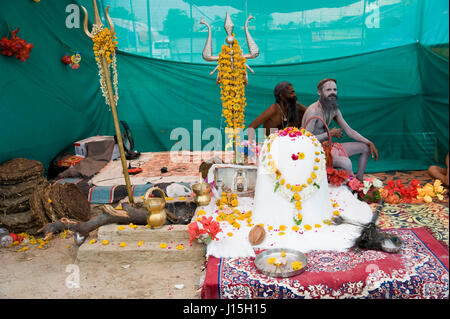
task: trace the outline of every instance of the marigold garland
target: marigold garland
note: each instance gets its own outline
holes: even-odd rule
[[[112,68],[113,77],[114,93],[114,98],[116,105],[118,100],[118,85],[116,52],[116,45],[119,43],[114,39],[118,38],[112,34],[110,30],[102,25],[93,24],[93,30],[92,30],[94,46],[93,46],[95,57],[99,70],[100,81],[100,85],[102,93],[105,98],[107,104],[111,106],[107,92],[107,88],[106,81],[104,73],[108,71],[103,69],[101,59],[103,58],[107,61],[107,66]]]
[[[220,84],[222,105],[222,115],[225,119],[226,125],[225,131],[229,137],[235,138],[237,144],[237,136],[240,130],[245,129],[245,119],[244,115],[246,104],[245,91],[246,65],[245,67],[246,60],[242,55],[242,51],[237,40],[235,39],[231,48],[227,45],[223,45],[218,62],[219,78],[218,83]]]

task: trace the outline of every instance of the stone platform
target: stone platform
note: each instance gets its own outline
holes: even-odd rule
[[[158,262],[156,263],[195,261],[203,262],[205,258],[205,246],[195,242],[189,245],[188,225],[165,225],[158,229],[153,229],[142,226],[138,226],[133,228],[128,225],[122,225],[112,224],[99,227],[96,242],[91,244],[89,237],[79,248],[77,258],[77,262],[117,263],[128,264],[138,262]],[[160,247],[161,242],[168,245],[164,248]],[[107,240],[109,244],[103,245],[102,240]],[[119,226],[123,226],[125,228],[119,231]],[[120,246],[121,243],[126,243],[125,247]],[[142,241],[142,245],[138,246],[139,241]],[[181,247],[178,245],[182,245],[182,249],[176,249]]]

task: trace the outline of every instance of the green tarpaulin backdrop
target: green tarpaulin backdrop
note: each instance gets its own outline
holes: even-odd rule
[[[218,55],[225,38],[224,23],[225,11],[229,12],[235,26],[234,32],[244,52],[248,52],[243,26],[250,12],[255,18],[249,22],[250,32],[260,48],[261,56],[248,62],[256,74],[249,73],[249,84],[246,91],[247,102],[246,119],[247,125],[274,101],[272,90],[278,82],[286,80],[292,83],[302,104],[309,105],[317,99],[317,82],[326,77],[337,78],[340,107],[345,118],[352,127],[374,142],[380,153],[380,161],[369,160],[368,172],[408,169],[425,169],[433,163],[443,164],[449,141],[448,128],[449,119],[448,0],[379,0],[299,1],[291,0],[280,2],[264,0],[221,1],[191,0],[98,0],[100,10],[110,5],[110,13],[116,26],[120,51],[118,55],[119,94],[118,110],[120,119],[128,122],[138,151],[170,151],[181,137],[171,134],[175,128],[184,128],[193,133],[211,127],[223,128],[219,88],[215,83],[215,76],[208,75],[215,65],[202,60],[201,54],[207,35],[207,27],[199,24],[201,17],[212,26],[213,54]],[[37,3],[31,0],[0,1],[0,38],[20,27],[18,36],[35,45],[26,63],[11,57],[0,56],[0,146],[0,163],[19,156],[39,160],[46,166],[55,155],[75,141],[98,134],[114,135],[112,116],[99,89],[98,72],[93,56],[92,41],[83,33],[81,20],[85,17],[78,5],[88,8],[91,29],[93,13],[91,0],[44,0]],[[73,70],[61,62],[61,57],[73,51],[81,52],[82,59],[79,70]],[[191,135],[190,149],[199,149],[210,141],[208,137],[199,144]]]

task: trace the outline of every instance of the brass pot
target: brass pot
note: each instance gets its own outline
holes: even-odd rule
[[[150,213],[147,217],[147,221],[148,225],[152,228],[160,228],[165,224],[167,216],[164,208],[166,203],[165,199],[165,195],[164,191],[157,187],[152,187],[145,193],[144,198],[144,205]],[[158,190],[162,194],[162,198],[154,197],[150,197],[150,196],[154,190]]]
[[[192,185],[192,189],[196,195],[194,201],[198,206],[205,206],[209,204],[211,200],[210,192],[211,190],[211,185],[207,183],[201,182],[203,183],[197,183]]]

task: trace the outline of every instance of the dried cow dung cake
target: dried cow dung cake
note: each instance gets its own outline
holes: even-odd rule
[[[34,190],[29,199],[30,209],[32,213],[39,222],[41,226],[42,226],[46,225],[49,221],[45,213],[45,209],[42,202],[42,194],[43,190],[48,184],[48,182],[37,186]]]
[[[0,184],[5,185],[17,184],[25,180],[31,179],[35,179],[43,175],[44,171],[44,167],[42,163],[35,160],[31,160],[23,158],[15,158],[0,165]]]
[[[29,197],[27,196],[20,196],[22,197],[9,198],[5,200],[0,201],[0,213],[5,215],[6,214],[12,214],[29,210],[29,203],[28,201]]]
[[[44,187],[42,191],[41,202],[45,210],[45,213],[48,218],[53,222],[58,220],[59,219],[57,214],[56,213],[53,208],[52,201],[50,198],[50,193],[52,186],[53,185],[49,184],[48,185]]]
[[[34,190],[34,188],[41,184],[42,184],[48,181],[42,176],[40,176],[34,179],[30,179],[16,184],[6,185],[0,185],[0,200],[5,199],[12,197],[15,197],[31,195]]]
[[[65,217],[69,217],[69,216],[64,207],[61,201],[61,191],[62,193],[64,188],[65,190],[64,184],[55,184],[51,185],[50,190],[48,196],[51,202],[50,204],[53,210],[53,211],[58,218],[59,219]]]
[[[26,232],[30,234],[35,234],[41,226],[40,222],[36,219],[31,211],[27,211],[18,213],[6,215],[0,214],[0,224],[4,225],[10,231],[16,233]]]
[[[90,204],[86,196],[82,191],[76,184],[70,183],[66,183],[64,184],[56,184],[53,186],[59,185],[58,195],[59,203],[62,207],[64,212],[67,217],[81,221],[88,221],[91,217]]]

